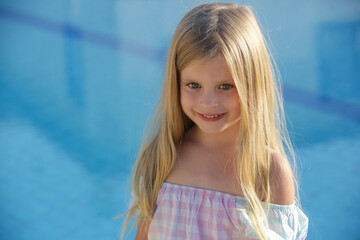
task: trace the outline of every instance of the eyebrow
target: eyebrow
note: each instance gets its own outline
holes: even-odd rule
[[[181,82],[198,82],[200,81],[192,79],[186,78],[184,79],[180,79]],[[231,82],[229,83],[234,83],[234,80],[232,79],[224,79],[226,80],[221,80],[217,82],[220,83],[227,83]]]

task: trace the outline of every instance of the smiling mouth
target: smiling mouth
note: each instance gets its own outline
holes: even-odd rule
[[[218,119],[224,115],[226,113],[214,114],[205,114],[197,113],[202,117],[208,119]]]
[[[207,118],[215,118],[220,116],[220,114],[209,115],[201,114],[203,116]]]

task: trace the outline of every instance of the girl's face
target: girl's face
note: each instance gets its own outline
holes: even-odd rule
[[[184,112],[199,128],[201,130],[206,133],[219,133],[227,130],[232,131],[238,129],[240,117],[240,105],[238,93],[231,75],[229,71],[225,59],[221,54],[215,57],[204,61],[191,64],[183,69],[180,73],[180,83],[181,105]]]

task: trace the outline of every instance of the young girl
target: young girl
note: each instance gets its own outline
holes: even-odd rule
[[[287,136],[281,98],[274,73],[272,59],[256,19],[249,7],[225,3],[211,3],[198,6],[188,12],[180,22],[173,37],[169,51],[163,91],[156,117],[142,146],[136,163],[133,178],[133,192],[132,201],[122,234],[122,239],[131,217],[135,215],[138,226],[136,239],[301,239],[305,239],[307,234],[308,220],[300,208],[297,183],[286,156],[284,144],[292,159],[294,154]]]

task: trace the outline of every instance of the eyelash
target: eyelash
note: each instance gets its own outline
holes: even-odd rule
[[[221,84],[220,87],[221,89],[226,90],[231,90],[229,89],[233,88],[233,86],[229,84]],[[197,83],[190,83],[186,85],[188,86],[192,89],[195,89],[199,88],[200,85]],[[224,85],[228,86],[228,88],[221,88],[221,86],[225,86]],[[195,84],[199,86],[197,87],[193,87],[191,86]]]

